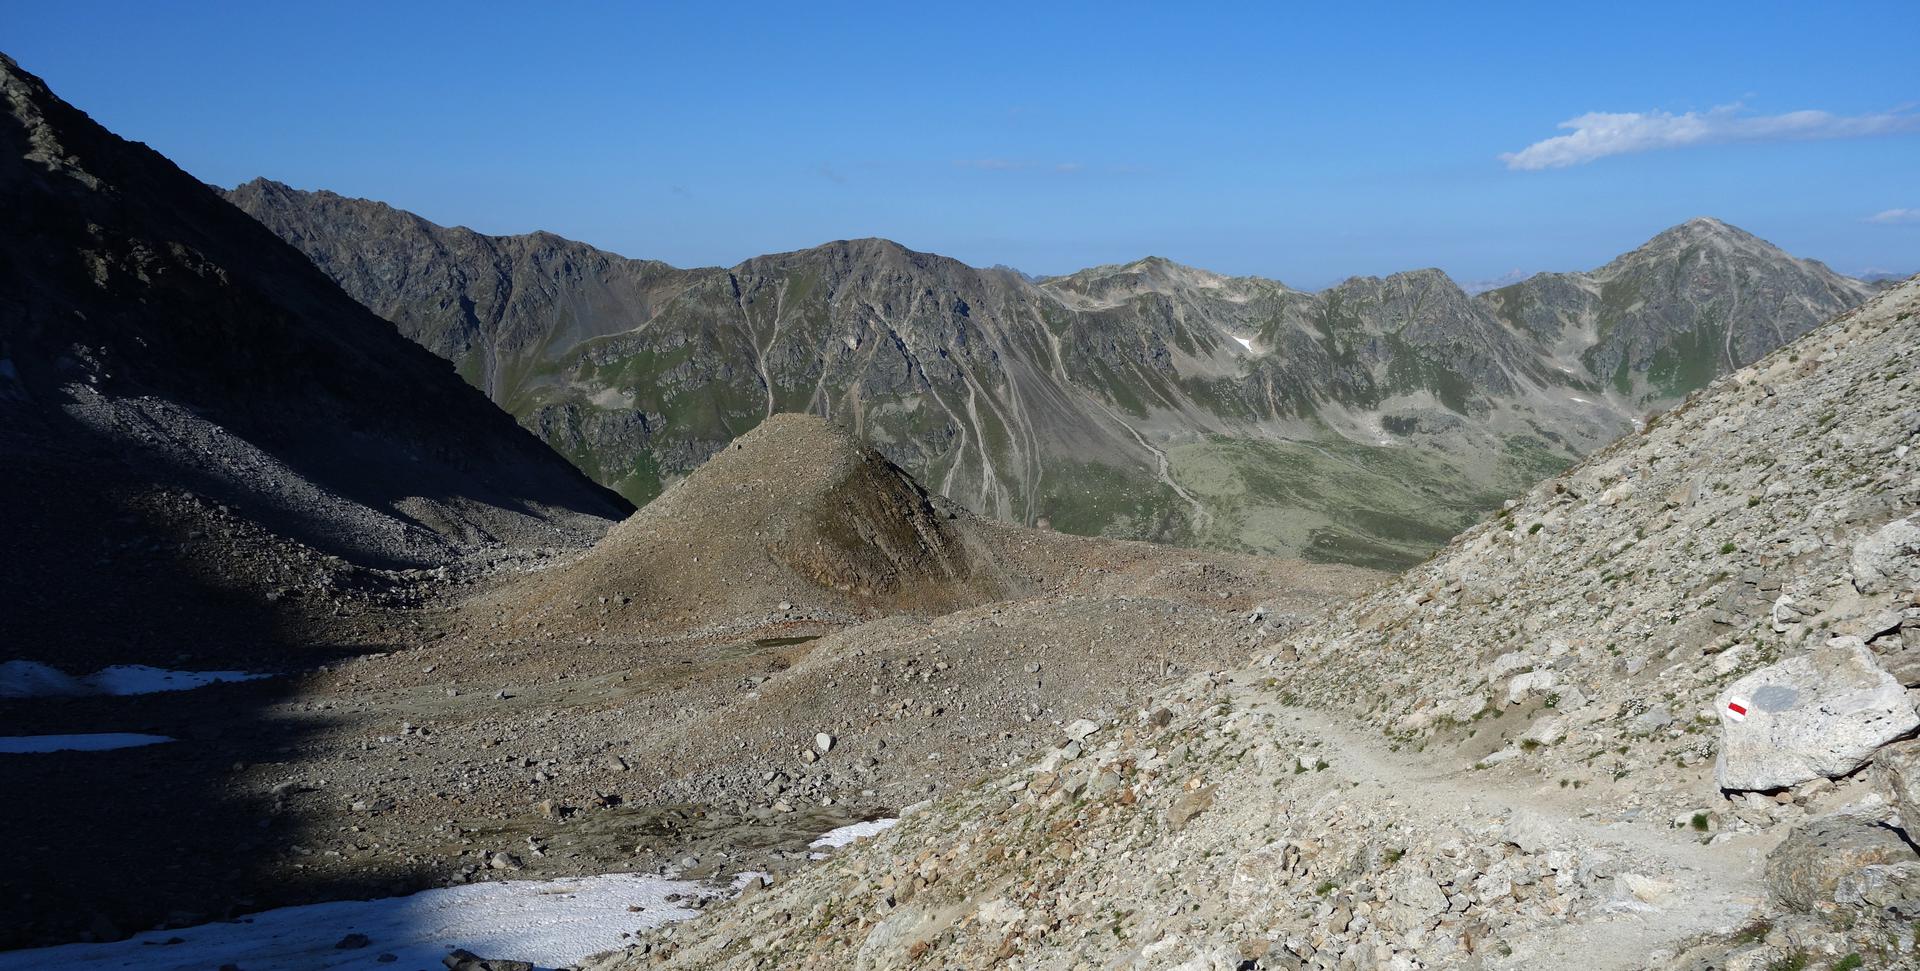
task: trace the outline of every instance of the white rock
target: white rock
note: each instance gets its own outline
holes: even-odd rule
[[[1903,586],[1910,581],[1920,578],[1920,521],[1911,516],[1889,523],[1856,543],[1851,559],[1854,587],[1862,593],[1877,593]]]
[[[1550,852],[1549,862],[1556,870],[1563,869],[1568,865],[1565,860],[1572,858],[1561,847],[1567,846],[1567,838],[1553,822],[1537,811],[1522,809],[1515,811],[1506,823],[1503,832],[1503,839],[1527,853]],[[1551,854],[1559,854],[1564,858],[1561,863],[1554,863]]]
[[[1540,719],[1533,723],[1523,735],[1523,740],[1528,740],[1547,745],[1556,744],[1567,735],[1567,719],[1563,716],[1548,716]]]
[[[1721,713],[1722,743],[1715,774],[1720,788],[1737,791],[1770,789],[1794,785],[1820,777],[1836,778],[1862,766],[1877,748],[1920,727],[1920,718],[1899,682],[1880,668],[1871,652],[1856,638],[1839,638],[1808,653],[1759,670],[1740,679],[1719,695],[1715,708]],[[1737,698],[1749,712],[1738,721],[1728,707]]]
[[[816,734],[814,742],[816,749],[823,754],[830,752],[835,743],[835,739],[833,735],[824,732]]]
[[[1517,704],[1531,694],[1537,692],[1545,693],[1554,688],[1558,681],[1557,675],[1551,671],[1534,671],[1516,676],[1508,685],[1507,700],[1508,704]]]
[[[1713,663],[1713,671],[1717,674],[1728,674],[1741,664],[1747,651],[1752,647],[1748,644],[1737,644],[1715,656]]]
[[[1079,719],[1065,726],[1065,732],[1069,738],[1076,740],[1084,739],[1100,730],[1099,723],[1086,719]]]

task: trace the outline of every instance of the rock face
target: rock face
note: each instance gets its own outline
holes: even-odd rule
[[[1753,672],[1730,685],[1717,699],[1723,737],[1715,774],[1722,790],[1769,790],[1844,775],[1864,764],[1878,748],[1919,728],[1920,719],[1902,686],[1877,665],[1874,655],[1858,639],[1841,637],[1806,654]]]
[[[1660,407],[1865,298],[1870,289],[1714,220],[1692,220],[1590,274],[1550,274],[1472,298],[1436,269],[1353,279],[1315,294],[1257,277],[1230,278],[1155,257],[1037,281],[866,238],[756,258],[731,268],[685,270],[615,256],[545,234],[496,238],[439,226],[383,204],[255,180],[227,194],[405,333],[458,364],[463,374],[596,479],[643,503],[770,414],[807,411],[840,420],[932,489],[996,519],[1063,530],[1399,568],[1418,560],[1513,493],[1619,435],[1647,409]]]

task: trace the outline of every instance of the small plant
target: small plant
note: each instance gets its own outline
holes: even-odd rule
[[[1731,554],[1737,551],[1737,546],[1732,542],[1730,541],[1722,544],[1719,551],[1723,554]]]
[[[1706,813],[1695,813],[1691,818],[1690,825],[1694,830],[1704,832],[1710,828],[1710,819]]]
[[[1405,850],[1400,848],[1392,848],[1387,851],[1385,857],[1386,864],[1390,866],[1396,863],[1405,856]]]
[[[1528,535],[1536,534],[1543,529],[1544,523],[1536,522],[1529,527],[1528,531]]]
[[[1520,746],[1523,751],[1531,752],[1539,748],[1542,744],[1538,739],[1528,738],[1521,741]]]
[[[1863,967],[1865,961],[1860,954],[1855,951],[1844,956],[1833,965],[1833,971],[1857,971]]]
[[[1329,767],[1331,764],[1323,759],[1315,761],[1314,770],[1317,771],[1321,771]]]
[[[1749,496],[1746,504],[1749,509],[1760,505],[1762,500],[1759,496]]]
[[[1805,971],[1810,961],[1810,956],[1808,952],[1802,949],[1796,949],[1771,962],[1767,966],[1767,971]]]
[[[1328,896],[1335,888],[1335,884],[1331,881],[1323,881],[1315,890],[1316,896]]]

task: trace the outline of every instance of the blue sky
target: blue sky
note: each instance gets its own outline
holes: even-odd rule
[[[390,202],[438,221],[498,233],[546,229],[630,255],[701,266],[853,236],[882,236],[979,265],[1005,262],[1041,274],[1155,254],[1229,273],[1256,273],[1315,288],[1351,275],[1438,265],[1466,282],[1520,270],[1588,268],[1693,215],[1715,215],[1844,271],[1920,270],[1920,76],[1910,45],[1920,33],[1920,3],[1600,5],[1581,10],[1518,5],[1047,4],[256,4],[66,3],[9,5],[3,49],[109,128],[158,148],[201,179],[228,186],[258,176]]]

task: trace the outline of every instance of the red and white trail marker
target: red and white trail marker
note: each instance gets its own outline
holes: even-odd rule
[[[1749,710],[1750,700],[1739,697],[1733,697],[1728,700],[1725,709],[1725,716],[1732,721],[1739,722],[1745,719]]]

